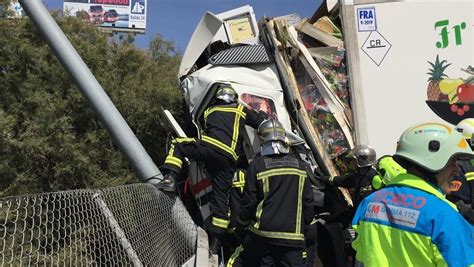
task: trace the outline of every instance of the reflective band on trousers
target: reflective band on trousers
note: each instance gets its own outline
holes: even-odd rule
[[[218,227],[227,229],[229,224],[229,220],[222,219],[214,217],[212,217],[212,223],[213,225]]]
[[[305,236],[301,233],[278,232],[265,231],[257,229],[250,225],[249,230],[258,235],[261,236],[269,238],[285,239],[292,240],[299,240],[303,241]]]
[[[169,164],[174,165],[180,169],[181,169],[182,165],[182,160],[178,158],[173,156],[175,148],[175,144],[178,143],[188,143],[193,142],[196,140],[193,138],[175,138],[177,139],[173,139],[171,143],[171,147],[169,152],[168,155],[165,160],[165,164]]]
[[[172,141],[172,144],[170,150],[166,159],[165,160],[165,164],[171,164],[177,166],[180,170],[182,166],[182,160],[178,158],[173,156],[175,148],[175,143],[179,143],[181,141],[176,139]],[[195,140],[191,138],[187,138],[185,139],[190,139],[193,141]]]
[[[172,156],[168,156],[165,161],[165,164],[171,164],[176,166],[181,169],[182,165],[182,161],[178,158]]]
[[[176,138],[172,140],[172,143],[187,143],[194,142],[195,140],[195,138],[191,138],[181,137],[180,138]]]
[[[240,246],[236,248],[236,249],[230,258],[226,266],[228,267],[232,267],[235,261],[240,255],[240,253],[244,250],[242,245],[240,245]]]

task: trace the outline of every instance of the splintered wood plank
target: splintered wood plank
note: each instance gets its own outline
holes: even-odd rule
[[[309,115],[304,107],[304,102],[298,89],[298,84],[290,64],[290,59],[287,53],[282,53],[283,49],[276,49],[276,61],[285,71],[288,78],[290,94],[293,98],[293,100],[297,102],[299,107],[303,107],[298,109],[298,113],[304,125],[309,131],[314,144],[320,157],[325,164],[328,171],[331,176],[335,176],[339,175],[334,163],[327,153],[324,144],[313,126]],[[284,36],[283,40],[287,42],[292,38],[288,32],[288,26],[285,21],[281,20],[279,21],[270,21],[269,24],[270,35],[274,43],[276,43],[278,37]],[[350,194],[346,188],[339,187],[339,189],[343,195],[346,202],[353,207],[353,203]],[[284,46],[288,45],[286,42]],[[351,135],[348,136],[352,139]],[[277,31],[274,30],[276,27]]]
[[[305,21],[301,23],[296,27],[297,30],[306,34],[326,45],[329,46],[343,46],[343,41],[317,28],[313,25],[307,21]]]
[[[328,105],[345,136],[351,149],[354,147],[354,143],[352,135],[352,128],[350,124],[350,121],[344,112],[347,108],[333,92],[330,88],[330,84],[324,76],[322,72],[319,68],[309,52],[304,45],[300,43],[297,39],[297,32],[291,27],[289,27],[287,33],[288,31],[288,37],[293,46],[300,51],[299,58],[308,72],[315,85],[316,85]]]

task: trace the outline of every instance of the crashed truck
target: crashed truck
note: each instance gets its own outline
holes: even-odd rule
[[[186,48],[179,70],[178,79],[188,107],[190,117],[186,125],[178,125],[169,112],[164,111],[177,137],[198,136],[201,129],[200,119],[220,84],[230,84],[238,93],[240,102],[251,109],[265,112],[281,121],[287,130],[291,145],[304,161],[327,175],[336,175],[347,172],[347,154],[356,144],[371,144],[380,156],[395,153],[396,142],[402,131],[411,125],[425,121],[443,121],[454,125],[465,118],[474,117],[474,99],[470,100],[466,91],[471,90],[474,96],[474,41],[474,1],[467,0],[454,3],[425,1],[322,1],[324,2],[310,19],[303,20],[296,14],[273,18],[264,18],[257,22],[252,6],[246,6],[215,15],[208,12],[201,18]],[[350,193],[345,189],[326,188],[317,181],[312,181],[317,208],[318,230],[327,234],[318,236],[318,242],[326,247],[324,251],[326,257],[336,257],[341,238],[347,250],[355,233],[350,228],[350,219],[347,215],[352,205]],[[192,206],[191,213],[195,221],[203,223],[210,215],[207,195],[213,190],[204,169],[199,162],[189,161],[187,181],[180,186],[182,197]],[[246,126],[243,157],[250,161],[259,150],[259,141],[253,129]],[[394,25],[393,20],[394,13],[409,15]],[[352,260],[346,253],[346,258],[336,260],[338,265]],[[336,234],[331,229],[335,223],[339,229]]]
[[[339,173],[333,161],[335,155],[347,154],[354,145],[348,120],[341,107],[335,107],[342,111],[335,116],[328,109],[339,104],[330,91],[324,92],[330,104],[324,104],[318,117],[327,116],[321,124],[326,123],[329,128],[325,133],[327,140],[334,139],[329,149],[324,144],[315,127],[319,123],[316,118],[312,120],[304,109],[304,103],[298,93],[300,89],[307,90],[311,101],[325,101],[322,96],[309,92],[317,87],[310,74],[302,72],[300,77],[290,77],[289,64],[284,61],[286,56],[282,54],[280,38],[276,33],[277,22],[297,18],[293,15],[284,18],[264,19],[257,24],[252,6],[246,6],[216,15],[209,12],[202,17],[189,42],[181,62],[178,75],[180,87],[184,94],[190,117],[185,125],[180,125],[175,121],[170,112],[164,111],[177,137],[198,137],[203,127],[201,118],[220,85],[229,84],[239,93],[239,101],[250,109],[259,112],[263,111],[271,117],[276,118],[284,125],[292,147],[302,159],[310,164],[313,169],[321,169],[324,173],[335,175]],[[194,220],[205,227],[204,221],[210,217],[209,197],[212,187],[203,165],[195,161],[190,161],[188,165],[187,180],[178,186],[180,192]],[[351,203],[350,194],[343,188],[330,191],[331,198],[326,200],[330,205],[324,205],[324,194],[318,181],[313,180],[313,192],[319,209],[318,218],[323,223],[326,219],[336,218],[347,212]],[[260,143],[253,129],[247,126],[244,136],[244,162],[250,161],[259,151]],[[315,62],[309,55],[302,55],[298,67],[303,70]],[[288,33],[287,40],[302,46],[295,28]],[[238,183],[240,178],[236,175],[233,181]]]

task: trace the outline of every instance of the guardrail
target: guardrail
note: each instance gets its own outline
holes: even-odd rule
[[[178,198],[167,195],[148,184],[134,184],[98,190],[76,190],[6,198],[0,199],[0,266],[53,265],[63,265],[76,266],[80,265],[135,266],[180,266],[192,259],[196,252],[197,227]]]

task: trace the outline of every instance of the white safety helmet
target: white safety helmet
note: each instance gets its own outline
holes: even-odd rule
[[[397,144],[397,150],[393,157],[397,162],[397,158],[402,158],[424,168],[429,171],[437,173],[444,169],[452,158],[471,158],[474,156],[472,151],[462,134],[459,133],[448,125],[441,123],[422,123],[408,128],[401,136]]]
[[[474,133],[474,118],[466,118],[458,123],[455,128],[456,128],[456,130],[462,134],[466,139],[471,140]]]

